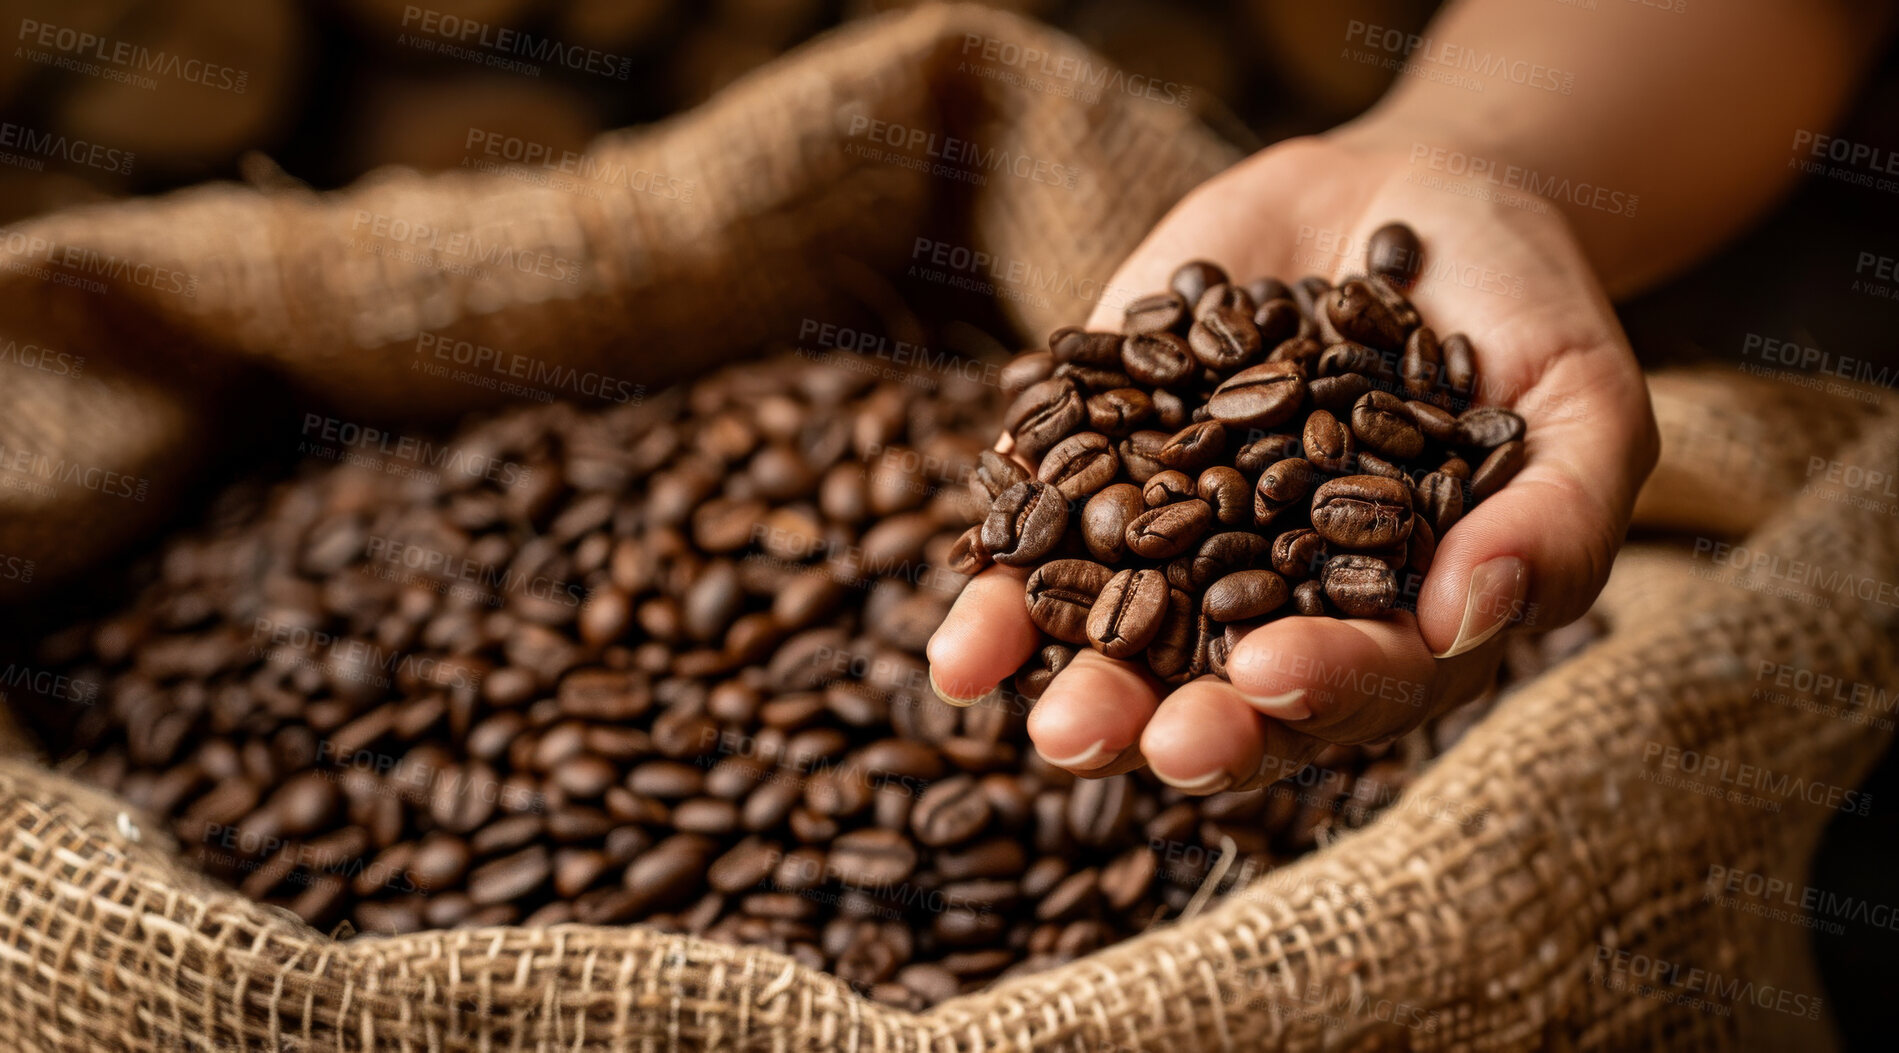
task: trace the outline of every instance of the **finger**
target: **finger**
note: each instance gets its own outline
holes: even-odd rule
[[[1220,792],[1253,776],[1259,770],[1264,744],[1264,722],[1228,682],[1207,675],[1180,687],[1162,701],[1140,737],[1141,750],[1154,774],[1163,782],[1186,793],[1200,795]]]
[[[1260,715],[1286,722],[1292,730],[1333,742],[1367,742],[1392,737],[1418,725],[1429,715],[1437,667],[1410,614],[1399,612],[1382,619],[1283,618],[1264,624],[1241,639],[1227,658],[1227,672],[1240,698]]]
[[[1260,717],[1263,741],[1260,762],[1252,776],[1230,788],[1236,791],[1251,790],[1266,786],[1295,774],[1320,754],[1330,744],[1314,736],[1296,731],[1279,721]]]
[[[1090,649],[1083,649],[1052,681],[1028,716],[1027,730],[1039,754],[1051,764],[1081,774],[1108,773],[1101,770],[1134,750],[1159,701],[1158,684],[1128,663],[1109,659]]]
[[[1584,361],[1592,352],[1560,358],[1537,386],[1581,392],[1564,416],[1534,420],[1525,435],[1526,462],[1517,476],[1459,520],[1441,539],[1418,601],[1419,625],[1433,653],[1446,658],[1467,653],[1510,626],[1558,626],[1581,616],[1602,588],[1628,525],[1636,491],[1656,460],[1656,442],[1645,390],[1639,378]],[[1600,354],[1619,354],[1610,344]]]
[[[989,692],[1021,667],[1035,651],[1041,635],[1028,616],[1024,593],[1026,570],[998,565],[985,570],[968,583],[927,645],[930,678],[937,695],[950,704],[967,705]]]

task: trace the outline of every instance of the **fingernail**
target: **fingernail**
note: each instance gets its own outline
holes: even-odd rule
[[[1220,791],[1232,783],[1232,777],[1225,771],[1219,768],[1192,779],[1185,779],[1172,777],[1149,765],[1156,777],[1166,784],[1185,793],[1196,795],[1207,795]]]
[[[1099,766],[1111,757],[1106,738],[1097,741],[1082,751],[1070,757],[1060,758],[1050,756],[1038,747],[1038,751],[1046,762],[1056,767],[1080,771],[1086,771]]]
[[[1310,708],[1305,702],[1306,689],[1301,688],[1275,695],[1259,696],[1243,695],[1244,700],[1267,716],[1286,721],[1296,721],[1305,719],[1311,716]]]
[[[1527,593],[1527,564],[1515,555],[1493,558],[1477,566],[1471,574],[1465,611],[1455,640],[1449,648],[1436,656],[1441,659],[1454,657],[1469,652],[1491,639],[1516,616]]]
[[[973,705],[987,695],[988,691],[974,696],[966,698],[953,695],[944,690],[939,684],[935,676],[933,668],[928,671],[929,683],[935,694],[944,702],[953,706],[965,708]]]

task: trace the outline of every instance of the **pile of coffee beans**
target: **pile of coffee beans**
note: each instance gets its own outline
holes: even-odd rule
[[[1040,761],[1023,731],[1026,712],[1066,647],[1038,656],[1007,689],[966,710],[943,705],[930,692],[922,648],[966,578],[941,568],[954,541],[982,510],[973,490],[1001,396],[963,375],[890,377],[887,362],[803,353],[730,369],[633,405],[586,412],[555,403],[480,422],[408,464],[309,464],[291,481],[227,492],[202,528],[168,541],[122,612],[48,636],[34,660],[70,682],[97,686],[93,703],[47,697],[33,711],[71,770],[161,817],[206,871],[327,931],[400,932],[471,925],[634,922],[782,951],[892,1003],[921,1007],[1007,974],[1047,968],[1177,916],[1216,871],[1229,889],[1370,818],[1476,709],[1386,746],[1337,748],[1270,790],[1187,798],[1142,772],[1083,782]]]
[[[1440,340],[1402,293],[1422,259],[1411,229],[1391,223],[1370,239],[1367,274],[1332,285],[1315,276],[1289,286],[1269,277],[1240,285],[1214,264],[1195,260],[1175,271],[1168,289],[1129,303],[1121,332],[1057,329],[1045,350],[1018,355],[1004,375],[1019,392],[1005,414],[1006,453],[984,452],[978,478],[990,502],[984,521],[963,534],[953,552],[955,570],[974,574],[993,562],[1028,569],[1027,604],[1034,623],[1054,642],[1092,648],[1113,659],[1140,659],[1162,681],[1175,685],[1210,672],[1221,676],[1233,640],[1263,621],[1288,614],[1373,617],[1414,602],[1440,537],[1470,508],[1505,484],[1524,461],[1524,420],[1505,407],[1471,405],[1478,388],[1471,345],[1460,333]]]

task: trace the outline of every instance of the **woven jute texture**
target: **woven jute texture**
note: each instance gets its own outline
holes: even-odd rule
[[[1852,684],[1893,684],[1899,535],[1891,509],[1807,469],[1813,455],[1890,477],[1899,470],[1899,413],[1732,373],[1655,377],[1668,485],[1645,496],[1642,516],[1689,539],[1629,551],[1602,602],[1614,628],[1603,642],[1512,696],[1374,823],[1185,920],[1066,966],[913,1014],[884,1008],[783,956],[628,928],[485,929],[339,941],[205,880],[181,864],[160,823],[18,755],[0,762],[0,1047],[40,1050],[1015,1050],[1760,1048],[1825,1027],[1798,927],[1705,901],[1709,865],[1786,874],[1837,810],[1803,787],[1853,787],[1888,745],[1887,724],[1762,694],[1764,668],[1786,667]],[[922,233],[1003,259],[1031,259],[1079,286],[1100,281],[1174,199],[1236,156],[1179,109],[1112,93],[1088,104],[968,68],[971,39],[1086,59],[1074,43],[1011,16],[938,7],[824,39],[672,124],[596,144],[596,161],[659,176],[674,197],[623,187],[582,195],[506,173],[384,174],[337,195],[218,187],[23,223],[6,233],[0,335],[86,356],[84,377],[8,372],[0,445],[144,482],[145,501],[70,480],[0,491],[0,552],[35,560],[39,583],[104,557],[152,522],[221,431],[228,392],[263,375],[356,420],[436,420],[505,396],[414,369],[422,332],[659,385],[818,319],[874,306]],[[886,137],[918,132],[1075,169],[1073,187],[994,170],[982,187],[892,162]],[[1026,332],[1083,316],[1086,305],[1054,297],[1003,303]],[[1824,419],[1825,433],[1774,421]]]

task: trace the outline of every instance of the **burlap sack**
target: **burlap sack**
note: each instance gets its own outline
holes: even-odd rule
[[[1615,626],[1608,640],[1509,699],[1377,822],[1189,919],[1051,972],[913,1014],[883,1008],[781,956],[626,928],[489,929],[335,941],[181,867],[158,822],[18,756],[0,764],[0,1045],[31,1049],[1319,1049],[1733,1048],[1818,1033],[1802,928],[1703,901],[1709,865],[1758,870],[1806,858],[1830,809],[1784,793],[1751,803],[1672,750],[1850,789],[1884,750],[1889,732],[1815,707],[1757,701],[1764,669],[1786,667],[1870,685],[1892,684],[1899,540],[1891,510],[1809,472],[1809,455],[1899,472],[1899,415],[1765,380],[1706,374],[1656,380],[1666,446],[1663,477],[1693,485],[1650,494],[1644,515],[1697,536],[1690,545],[1626,555],[1603,603]],[[336,196],[219,187],[51,217],[6,230],[0,335],[86,358],[82,377],[7,366],[0,445],[69,468],[0,492],[0,553],[34,561],[38,583],[102,558],[149,525],[212,441],[238,375],[262,368],[312,401],[361,420],[438,418],[503,396],[414,369],[420,332],[657,384],[882,296],[921,232],[1005,259],[1032,259],[1077,288],[1093,288],[1173,199],[1236,156],[1176,107],[1110,93],[1092,104],[959,68],[971,38],[1084,58],[1073,42],[1013,17],[944,7],[853,29],[820,42],[674,123],[597,143],[594,159],[649,178],[592,195],[525,183],[522,173],[384,174]],[[1074,187],[998,173],[976,189],[868,155],[871,120],[1076,169]],[[1026,332],[1085,315],[1081,299],[1059,296],[1002,303]],[[1823,403],[1831,434],[1749,431],[1789,402]],[[96,480],[108,471],[143,484],[142,501]],[[406,243],[398,223],[435,232]],[[1716,547],[1747,531],[1742,553]]]

